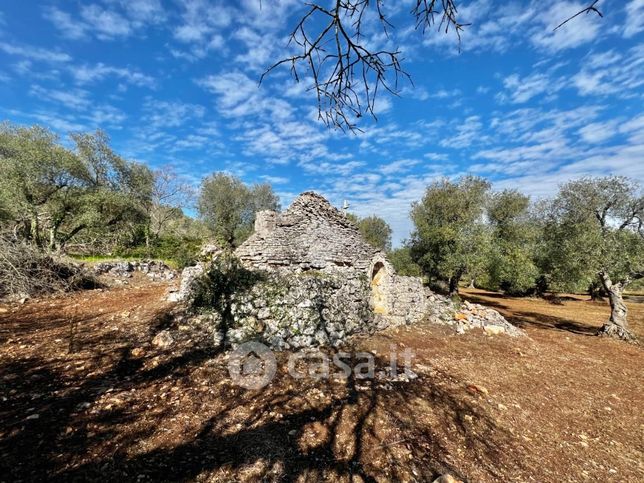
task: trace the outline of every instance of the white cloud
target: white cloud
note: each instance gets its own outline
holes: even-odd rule
[[[48,20],[61,32],[63,36],[72,39],[81,39],[86,37],[89,27],[89,26],[81,22],[74,20],[70,14],[54,6],[46,7],[43,14],[44,18]]]
[[[64,63],[72,61],[72,57],[66,53],[32,46],[12,44],[7,42],[0,42],[0,50],[7,54],[26,58],[30,60],[52,63]]]
[[[157,128],[174,128],[179,127],[194,119],[203,117],[206,111],[204,107],[200,105],[173,101],[160,100],[148,98],[145,102],[143,109],[144,113],[143,120],[146,126],[151,126]],[[199,138],[204,138],[204,136],[199,136]]]
[[[585,126],[578,131],[583,140],[589,143],[601,143],[613,137],[617,133],[616,121],[607,121],[609,122],[592,123]]]
[[[420,161],[415,159],[402,159],[381,165],[378,169],[382,174],[386,175],[390,175],[403,173],[410,170],[415,166],[419,164]]]
[[[280,51],[283,47],[279,41],[270,34],[263,34],[247,26],[243,26],[235,31],[232,35],[233,39],[237,40],[244,46],[245,50],[235,57],[235,61],[241,63],[258,72],[263,72],[274,63]]]
[[[463,52],[474,51],[486,51],[505,52],[513,46],[517,37],[524,37],[527,30],[535,15],[534,5],[527,5],[521,1],[514,1],[506,2],[501,9],[491,0],[474,0],[459,7],[458,18],[461,23],[470,24],[465,27],[461,33],[461,40],[459,44],[454,28],[446,34],[442,31],[428,31],[423,41],[425,45],[436,46],[444,53],[457,54],[460,48]]]
[[[511,75],[505,78],[503,82],[505,88],[511,91],[510,96],[511,103],[524,103],[530,100],[534,97],[552,90],[550,78],[546,75],[537,73],[522,78],[516,74]]]
[[[626,22],[623,32],[623,37],[630,38],[644,30],[644,0],[631,0],[625,7]]]
[[[540,15],[536,18],[542,23],[541,27],[535,29],[530,39],[534,45],[545,49],[551,52],[556,52],[570,48],[574,48],[595,40],[600,35],[601,18],[593,12],[582,14],[558,29],[554,30],[562,21],[573,16],[588,6],[578,1],[557,1],[548,6],[547,15]]]
[[[631,48],[623,54],[611,50],[600,54],[591,53],[582,62],[582,68],[572,79],[573,84],[581,95],[616,95],[620,97],[641,97],[639,90],[644,84],[644,45],[638,45]]]
[[[441,146],[455,149],[467,148],[476,142],[484,141],[486,137],[482,132],[483,125],[479,116],[470,116],[461,123],[458,123],[455,129],[456,133],[453,135],[442,139],[439,143]]]
[[[75,17],[70,13],[55,6],[44,7],[43,17],[52,23],[62,36],[75,40],[87,38],[93,36],[101,40],[110,40],[126,38],[148,25],[153,25],[164,21],[167,16],[159,0],[109,0],[105,6],[98,3],[85,4],[80,7],[79,16]]]
[[[65,90],[47,89],[37,85],[33,85],[30,90],[30,94],[42,100],[57,103],[74,110],[83,110],[90,106],[91,102],[88,91],[80,89],[71,89]]]
[[[587,6],[581,1],[558,0],[548,5],[546,14],[542,0],[512,0],[505,2],[500,6],[492,0],[474,0],[459,6],[458,17],[460,22],[470,24],[463,28],[460,44],[453,28],[447,34],[430,29],[426,34],[423,40],[424,45],[435,47],[441,54],[456,55],[460,52],[487,51],[502,53],[526,42],[538,49],[544,49],[549,52],[556,52],[586,44],[598,38],[601,32],[602,20],[596,14],[580,16],[554,32],[554,28],[564,20]]]
[[[212,2],[208,0],[188,0],[181,3],[183,10],[181,14],[181,22],[173,28],[173,36],[178,42],[187,46],[187,51],[181,50],[175,48],[171,49],[171,53],[174,57],[194,61],[205,58],[211,51],[226,51],[224,31],[239,14],[231,4],[224,2]]]
[[[70,68],[72,75],[78,84],[86,84],[101,81],[108,77],[115,77],[129,84],[141,87],[153,88],[156,84],[154,78],[138,71],[127,68],[117,67],[106,65],[102,63],[91,65],[74,66]]]
[[[96,37],[102,40],[107,40],[119,37],[128,37],[132,32],[132,27],[125,17],[115,11],[105,9],[95,4],[89,4],[81,7],[80,15],[87,25],[91,27]]]
[[[290,182],[290,178],[286,177],[275,176],[269,175],[263,175],[259,177],[264,181],[271,184],[286,184]]]
[[[144,24],[153,24],[160,23],[166,20],[166,14],[160,0],[120,0],[120,4],[125,10],[130,20],[136,26]]]
[[[282,122],[293,117],[294,109],[290,103],[269,93],[258,85],[257,81],[252,79],[242,72],[229,72],[217,75],[213,75],[197,80],[197,84],[209,91],[217,95],[217,106],[224,117],[238,118],[268,114],[272,122]]]

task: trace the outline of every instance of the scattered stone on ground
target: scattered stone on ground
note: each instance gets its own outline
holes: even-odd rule
[[[175,313],[176,305],[165,301],[166,285],[140,277],[145,285],[32,299],[27,305],[11,304],[9,312],[0,315],[0,472],[7,481],[119,481],[139,479],[143,481],[333,481],[349,483],[361,477],[366,481],[431,481],[447,473],[462,481],[642,481],[642,370],[644,352],[638,347],[593,336],[610,313],[607,303],[593,303],[580,296],[555,306],[537,298],[520,299],[478,290],[464,290],[462,295],[478,302],[493,304],[531,337],[487,337],[475,329],[456,337],[450,327],[426,322],[389,328],[374,335],[353,338],[341,351],[373,353],[379,371],[388,368],[391,348],[414,350],[412,369],[419,377],[413,380],[336,380],[295,379],[285,369],[291,352],[276,353],[279,369],[274,380],[260,391],[245,391],[230,380],[226,351],[213,350],[209,317],[196,320]],[[644,305],[628,303],[635,334],[643,335]],[[168,350],[159,350],[149,342],[159,330],[168,330],[175,341]],[[73,350],[69,348],[70,320],[79,321]],[[146,352],[138,358],[131,355],[138,347]]]
[[[160,332],[153,338],[152,343],[155,346],[161,349],[166,349],[173,345],[174,339],[168,330],[164,330]]]

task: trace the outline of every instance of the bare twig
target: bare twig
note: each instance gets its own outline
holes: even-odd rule
[[[366,114],[376,118],[376,97],[382,89],[397,96],[401,78],[412,81],[401,65],[401,52],[396,49],[372,50],[364,41],[364,20],[370,0],[336,0],[330,8],[318,3],[307,3],[308,9],[290,34],[289,45],[295,45],[300,52],[278,61],[268,68],[260,77],[260,85],[267,74],[282,65],[288,65],[294,79],[299,82],[302,68],[306,70],[313,80],[312,89],[316,95],[319,119],[329,126],[337,127],[343,130],[360,131],[355,122]],[[438,3],[444,9],[437,14],[440,16],[439,29],[454,27],[458,34],[464,25],[457,22],[455,0],[419,0],[411,13],[417,18],[417,27],[424,30],[433,24]],[[393,27],[386,17],[383,7],[383,0],[375,0],[375,12],[385,34],[389,39],[389,32]],[[311,25],[320,26],[316,31]]]
[[[561,27],[575,18],[585,13],[587,14],[593,12],[597,14],[598,16],[603,18],[603,14],[601,12],[596,6],[599,0],[594,0],[592,4],[568,18],[562,22],[556,27],[552,30],[555,31]]]
[[[378,92],[384,90],[397,96],[400,79],[412,80],[402,66],[402,52],[397,49],[376,50],[365,41],[365,21],[370,5],[387,39],[391,40],[390,32],[394,27],[389,21],[383,8],[384,0],[334,0],[330,2],[314,1],[306,4],[307,10],[290,34],[288,45],[296,47],[296,53],[274,63],[261,75],[260,84],[269,73],[283,65],[287,65],[293,78],[299,83],[304,70],[312,79],[310,90],[316,93],[318,116],[326,125],[354,132],[359,130],[356,121],[366,114],[376,118],[375,102]],[[456,4],[458,0],[416,0],[411,9],[416,28],[424,34],[428,28],[436,27],[438,31],[446,33],[453,29],[457,36],[460,51],[461,33],[468,24],[460,22]],[[555,30],[583,13],[596,13],[603,16],[597,7],[599,0],[594,0],[589,6],[562,22]]]

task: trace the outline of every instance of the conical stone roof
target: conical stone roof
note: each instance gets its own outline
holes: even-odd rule
[[[379,251],[364,240],[355,224],[319,194],[312,192],[305,192],[298,196],[284,213],[264,212],[258,213],[255,233],[236,250],[236,254],[243,262],[256,268],[271,269],[289,268],[293,270],[316,270],[355,269],[367,272],[372,259]]]

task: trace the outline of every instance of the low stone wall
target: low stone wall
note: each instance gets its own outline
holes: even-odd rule
[[[378,319],[382,320],[380,325],[391,326],[416,323],[422,320],[426,315],[428,309],[427,302],[427,294],[421,279],[417,277],[400,276],[396,274],[393,267],[383,254],[378,254],[373,259],[369,269],[371,290],[370,301],[372,308]]]
[[[94,265],[93,270],[98,275],[108,275],[119,278],[131,278],[134,272],[139,272],[145,274],[152,280],[164,280],[169,281],[177,278],[177,273],[163,262],[151,260],[149,261],[137,261],[131,262],[127,261],[117,262],[104,262]]]
[[[376,329],[374,317],[369,305],[369,289],[366,277],[347,279],[337,276],[309,272],[287,277],[272,273],[267,279],[256,284],[250,291],[233,296],[231,306],[231,324],[227,332],[227,340],[234,345],[252,339],[259,339],[278,349],[300,348],[315,346],[338,346],[350,335],[361,332],[370,332]]]

